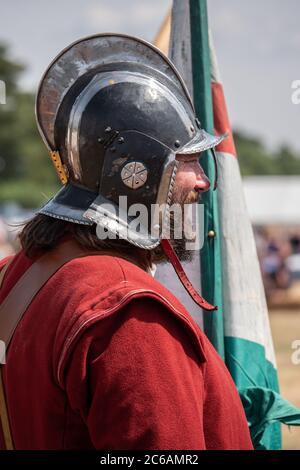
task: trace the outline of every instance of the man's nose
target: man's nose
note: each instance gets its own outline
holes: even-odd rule
[[[205,192],[209,190],[210,186],[210,182],[208,178],[205,174],[204,171],[200,165],[199,163],[199,169],[196,174],[196,181],[194,189],[199,192]]]

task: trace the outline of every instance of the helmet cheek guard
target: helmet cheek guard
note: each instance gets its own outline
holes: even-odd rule
[[[84,213],[83,217],[97,224],[102,224],[105,220],[105,226],[112,232],[139,247],[146,249],[152,249],[159,245],[163,230],[163,222],[167,217],[167,213],[171,200],[172,192],[176,174],[177,162],[174,155],[168,147],[148,136],[135,131],[118,132],[118,138],[123,143],[107,150],[99,186],[99,192],[102,196],[95,199],[92,206]],[[139,231],[131,231],[135,208],[140,214],[141,227]],[[110,203],[115,214],[113,225],[107,216],[106,211],[100,208],[105,204]],[[122,230],[116,225],[116,221],[120,224]],[[158,214],[159,209],[163,211]]]
[[[105,34],[88,37],[76,42],[61,52],[46,70],[39,87],[36,104],[36,113],[39,130],[48,148],[55,167],[64,186],[39,212],[47,215],[80,224],[90,225],[95,224],[109,233],[125,239],[133,245],[150,250],[161,244],[185,288],[200,306],[210,311],[216,308],[207,303],[195,290],[187,278],[175,253],[165,234],[177,168],[176,155],[193,155],[213,148],[223,140],[225,136],[214,136],[205,132],[196,118],[192,102],[185,85],[174,65],[155,47],[139,39],[123,35]],[[137,206],[145,208],[147,216],[142,219],[138,231],[134,225],[134,215],[130,210]],[[217,167],[215,155],[213,151],[216,170],[215,189],[217,182]]]

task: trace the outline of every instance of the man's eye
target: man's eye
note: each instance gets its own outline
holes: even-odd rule
[[[199,158],[199,156],[197,156],[193,157],[195,156],[192,157],[191,156],[184,158],[180,158],[179,161],[181,161],[185,163],[191,163],[198,162]]]

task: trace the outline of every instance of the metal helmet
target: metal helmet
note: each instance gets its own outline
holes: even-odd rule
[[[62,51],[49,66],[42,79],[37,94],[36,113],[39,130],[50,152],[54,164],[64,186],[39,212],[46,215],[75,223],[87,225],[97,224],[135,245],[147,249],[154,249],[163,239],[164,223],[172,195],[177,166],[176,155],[193,155],[214,147],[220,143],[224,137],[211,135],[204,131],[196,117],[193,105],[185,84],[173,64],[156,48],[143,40],[120,34],[100,34],[79,40]],[[132,230],[128,213],[119,203],[123,197],[127,205],[142,204],[148,209],[149,218],[139,231]],[[153,231],[151,209],[154,204],[165,207],[165,212]]]

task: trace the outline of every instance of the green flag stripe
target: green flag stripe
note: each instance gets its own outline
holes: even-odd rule
[[[250,390],[253,392],[251,396],[252,400],[252,406],[246,409],[247,418],[251,430],[254,426],[264,428],[266,414],[273,410],[265,409],[268,404],[267,400],[261,397],[273,392],[279,392],[277,372],[272,363],[267,360],[265,348],[261,345],[251,341],[235,337],[225,337],[226,363],[242,397]],[[281,440],[280,423],[277,422],[269,425],[264,431],[259,442],[254,442],[256,448],[262,448],[275,450],[281,448]],[[272,406],[277,404],[275,399]],[[255,402],[255,395],[257,399]]]

